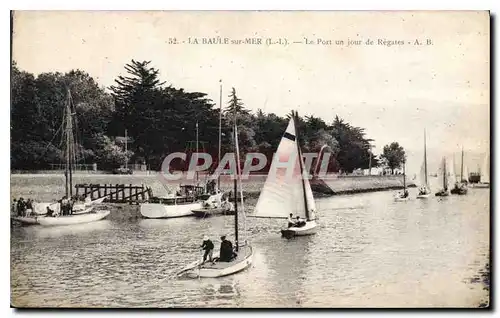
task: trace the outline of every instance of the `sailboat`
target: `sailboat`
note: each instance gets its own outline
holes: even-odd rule
[[[424,129],[424,158],[421,166],[420,173],[420,186],[419,191],[417,195],[417,198],[421,199],[430,197],[431,191],[430,186],[428,180],[427,157],[426,150],[426,133]]]
[[[408,201],[409,199],[409,194],[406,185],[406,178],[405,163],[405,159],[403,156],[403,191],[401,192],[396,193],[395,197],[394,198],[395,201]]]
[[[442,160],[439,170],[438,178],[439,178],[441,184],[441,188],[436,194],[435,192],[435,196],[447,196],[449,195],[448,186],[448,169],[446,159],[447,158],[443,157]]]
[[[149,199],[149,201],[140,205],[140,212],[142,217],[152,219],[175,218],[179,217],[194,216],[192,211],[203,208],[204,201],[212,201],[211,195],[217,195],[219,191],[214,191],[217,193],[211,194],[207,193],[208,182],[201,186],[198,177],[198,171],[196,174],[196,184],[179,185],[179,190],[172,194],[164,197],[156,197]],[[198,122],[196,122],[196,153],[199,153],[198,144],[198,137],[199,133],[198,128]]]
[[[285,229],[280,230],[283,237],[290,238],[296,236],[310,235],[315,234],[318,226],[315,215],[316,209],[312,191],[309,181],[307,173],[304,168],[304,164],[298,138],[299,136],[296,126],[298,117],[297,112],[292,112],[292,116],[278,147],[267,177],[254,211],[254,217],[271,218],[286,218],[292,214],[305,220],[296,223]],[[293,171],[293,177],[287,175],[289,170],[277,169],[277,159],[281,161],[286,160],[294,160]]]
[[[247,268],[251,265],[253,256],[253,248],[245,239],[243,244],[239,244],[238,211],[238,200],[235,199],[234,205],[235,209],[234,217],[235,251],[237,255],[235,258],[228,262],[217,261],[213,263],[208,261],[206,263],[202,263],[202,261],[196,261],[190,264],[176,274],[177,276],[184,275],[193,278],[216,278],[231,275],[239,272]],[[235,113],[234,126],[234,137],[236,164],[236,178],[234,178],[234,188],[235,198],[237,197],[237,193],[239,192],[241,201],[241,213],[243,217],[244,228],[244,232],[246,236],[246,220],[244,208],[243,193],[241,178],[241,171],[239,159],[240,158],[238,140],[238,133],[236,119],[236,115]]]
[[[490,172],[489,161],[489,154],[486,154],[483,160],[482,166],[480,170],[480,181],[479,183],[475,185],[475,187],[482,188],[489,188],[490,184],[490,175],[489,170]]]
[[[60,215],[61,206],[59,202],[53,203],[44,203],[40,204],[36,207],[37,213],[32,213],[33,217],[14,217],[15,220],[25,224],[38,224],[44,226],[52,226],[73,224],[86,223],[101,220],[110,214],[110,210],[104,210],[94,211],[94,203],[98,203],[102,202],[103,198],[91,202],[80,209],[78,206],[74,209],[76,213],[68,215]],[[63,139],[65,142],[65,195],[67,199],[73,197],[73,166],[76,160],[75,147],[75,141],[73,129],[73,118],[75,112],[71,95],[71,92],[68,87],[67,93],[66,103],[63,115],[63,122],[62,126],[63,132]],[[56,213],[52,216],[41,215],[40,207],[51,208]]]
[[[462,147],[461,158],[461,165],[460,176],[459,180],[455,182],[455,185],[453,189],[451,189],[450,193],[453,194],[463,195],[467,194],[468,191],[467,186],[467,179],[464,178],[464,172],[466,168],[464,170],[464,152]]]
[[[217,189],[216,194],[212,196],[203,203],[203,206],[200,210],[200,208],[192,210],[192,213],[197,217],[203,218],[212,216],[217,215],[232,215],[235,213],[233,204],[229,201],[229,197],[227,193],[220,191],[220,173],[217,177]],[[222,84],[220,84],[220,97],[219,120],[219,147],[218,158],[217,162],[219,165],[221,157],[222,125]]]

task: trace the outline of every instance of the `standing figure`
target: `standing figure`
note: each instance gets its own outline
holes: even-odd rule
[[[202,249],[205,250],[204,257],[203,255],[203,260],[202,264],[204,264],[208,258],[210,262],[213,262],[213,253],[214,245],[210,239],[209,240],[208,236],[204,236],[203,240]]]

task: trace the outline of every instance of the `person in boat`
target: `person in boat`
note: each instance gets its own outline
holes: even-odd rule
[[[25,203],[23,198],[21,197],[18,202],[17,205],[17,212],[18,216],[24,216],[26,208]]]
[[[221,242],[219,259],[217,259],[221,262],[229,262],[233,260],[237,255],[234,251],[233,248],[231,241],[227,240],[225,235],[221,235]]]
[[[14,198],[11,206],[11,215],[16,215],[17,211],[17,199]]]
[[[213,262],[213,253],[214,245],[212,241],[207,237],[209,236],[204,236],[202,246],[201,246],[204,251],[205,249],[204,257],[203,255],[203,260],[202,264],[204,264],[208,258],[210,262]]]
[[[33,201],[31,198],[29,198],[26,203],[26,212],[30,214],[34,214]]]
[[[299,217],[301,216],[297,216],[296,219],[296,221],[295,226],[297,227],[301,227],[306,225],[306,222]]]
[[[293,219],[293,213],[290,213],[288,219],[288,228],[292,227],[296,224],[295,223]]]
[[[60,202],[61,206],[61,211],[63,216],[65,216],[69,214],[69,209],[70,203],[67,197],[65,195]]]
[[[47,206],[46,209],[47,213],[45,214],[50,217],[54,216],[54,210],[51,209],[50,206]]]

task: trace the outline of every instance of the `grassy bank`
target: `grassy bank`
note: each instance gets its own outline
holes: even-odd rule
[[[31,198],[41,201],[49,201],[61,198],[64,193],[64,176],[55,174],[23,174],[11,174],[11,197],[20,197]],[[402,188],[402,176],[357,176],[355,177],[341,177],[332,179],[326,178],[326,182],[335,194],[340,194],[365,192],[394,189]],[[154,195],[158,196],[162,196],[173,190],[176,185],[172,184],[166,184],[160,175],[117,175],[77,174],[73,176],[73,183],[114,184],[134,184],[138,185],[143,184],[152,188]],[[262,175],[253,177],[249,180],[244,181],[244,188],[245,196],[257,198],[264,184],[266,176]],[[228,191],[233,189],[233,182],[224,177],[221,181],[221,189]],[[415,185],[411,182],[407,182],[410,187]]]

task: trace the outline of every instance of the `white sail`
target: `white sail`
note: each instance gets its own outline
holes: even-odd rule
[[[462,179],[468,182],[469,180],[469,174],[468,169],[466,164],[464,162],[463,167],[463,175]]]
[[[315,220],[316,218],[315,214],[316,210],[316,208],[312,190],[310,184],[308,177],[308,175],[304,172],[305,187],[307,204],[309,211],[310,220]]]
[[[254,211],[254,216],[258,217],[281,218],[287,218],[291,213],[302,218],[306,218],[305,209],[304,195],[299,163],[297,159],[299,156],[296,142],[294,118],[291,118],[287,128],[281,140],[272,163],[265,183],[260,195]],[[293,167],[293,174],[288,174],[285,168],[276,169],[278,159],[281,163],[289,160],[294,163],[290,169]]]
[[[490,182],[490,178],[489,159],[489,154],[486,154],[483,160],[483,162],[480,173],[481,173],[480,178],[480,182],[483,183],[488,183]]]
[[[453,156],[453,157],[450,164],[448,161],[446,168],[448,177],[448,186],[452,186],[457,182],[456,171],[456,165],[455,156]]]
[[[447,165],[446,159],[447,158],[443,157],[441,163],[438,174],[439,181],[440,187],[441,185],[441,190],[445,189],[445,190],[449,189],[449,183],[448,178],[449,168]]]

